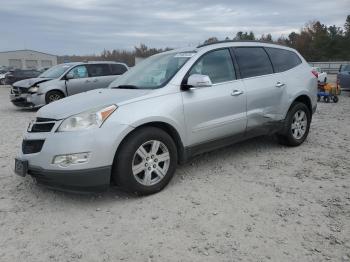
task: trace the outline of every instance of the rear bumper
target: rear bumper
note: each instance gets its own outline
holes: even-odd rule
[[[107,190],[110,184],[110,180],[112,167],[110,166],[95,168],[91,169],[75,170],[46,170],[39,167],[32,167],[30,166],[28,170],[28,174],[34,178],[38,183],[51,188],[63,191],[74,192],[99,192]]]

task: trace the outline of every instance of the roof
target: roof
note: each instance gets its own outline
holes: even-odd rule
[[[232,43],[254,43],[263,44],[274,45],[282,47],[287,47],[287,46],[275,43],[267,42],[268,41],[252,40],[225,40],[221,41],[218,41],[210,43],[202,44],[197,46],[197,48],[199,48],[207,46],[219,44]]]
[[[26,51],[39,53],[52,56],[56,56],[57,58],[57,55],[55,55],[39,51],[28,49],[19,49],[21,50],[16,50],[4,51],[0,51],[0,54],[3,53],[19,52]]]

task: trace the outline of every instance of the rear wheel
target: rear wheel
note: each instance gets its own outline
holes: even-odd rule
[[[333,102],[336,103],[340,100],[339,99],[337,96],[333,96]]]
[[[53,90],[54,91],[50,91],[46,94],[45,98],[46,104],[48,104],[61,99],[65,97],[64,96],[63,93],[59,91]]]
[[[299,102],[295,102],[292,106],[287,115],[284,126],[282,132],[277,135],[280,143],[289,146],[298,146],[304,142],[309,132],[310,125],[311,121],[311,112],[305,104]]]
[[[137,130],[127,138],[122,144],[115,159],[112,176],[115,183],[127,191],[141,195],[146,195],[158,192],[164,188],[169,182],[174,174],[177,164],[177,151],[175,143],[167,133],[160,129],[152,127],[146,127]]]

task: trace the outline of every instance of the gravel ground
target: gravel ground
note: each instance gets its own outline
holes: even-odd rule
[[[320,104],[313,120],[309,137],[303,145],[297,148],[287,148],[279,145],[270,137],[261,137],[199,156],[191,162],[180,167],[168,187],[158,194],[146,197],[136,197],[125,194],[113,188],[100,195],[77,195],[53,191],[37,185],[28,176],[24,179],[13,174],[13,160],[20,147],[22,134],[30,119],[34,118],[36,112],[19,110],[9,103],[7,87],[0,89],[0,185],[0,261],[196,261],[350,261],[350,97],[341,96],[339,104]]]

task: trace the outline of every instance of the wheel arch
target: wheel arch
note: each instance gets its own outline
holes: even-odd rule
[[[310,112],[311,116],[312,116],[313,111],[312,104],[311,100],[309,96],[304,94],[300,94],[302,95],[297,96],[293,101],[290,106],[287,113],[289,112],[292,107],[294,103],[299,102],[305,104],[308,108]],[[287,114],[286,115],[287,117]]]
[[[178,162],[181,163],[185,162],[186,158],[185,149],[183,142],[179,133],[171,124],[161,121],[151,121],[153,122],[149,122],[141,124],[137,126],[124,136],[117,149],[114,158],[115,159],[118,154],[120,149],[122,145],[130,135],[139,130],[146,127],[153,127],[158,128],[166,132],[172,138],[176,145],[177,149],[178,158]]]

